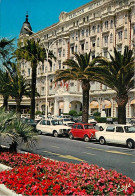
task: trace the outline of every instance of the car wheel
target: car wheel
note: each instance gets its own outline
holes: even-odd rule
[[[85,135],[84,137],[84,141],[87,142],[89,142],[90,139],[89,139],[88,135]]]
[[[104,137],[101,137],[99,140],[100,144],[103,145],[107,142],[105,140]]]
[[[75,138],[73,136],[71,132],[69,135],[69,137],[71,140]]]
[[[42,134],[41,130],[38,130],[38,134],[41,135]]]
[[[133,149],[134,147],[134,141],[130,140],[127,141],[127,146],[129,149]]]
[[[53,134],[54,137],[58,137],[58,132],[56,131],[54,131]]]

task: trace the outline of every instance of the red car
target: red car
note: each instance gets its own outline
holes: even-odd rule
[[[95,137],[95,132],[97,132],[96,128],[95,130],[92,124],[86,123],[75,123],[69,133],[69,137],[70,139],[79,138],[84,139],[85,142],[87,142],[91,139],[94,139]]]

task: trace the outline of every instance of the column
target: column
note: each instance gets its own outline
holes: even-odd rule
[[[64,109],[63,113],[69,113],[69,103],[70,103],[68,98],[64,98]]]
[[[54,110],[54,116],[60,115],[59,114],[59,108],[58,101],[55,97]]]

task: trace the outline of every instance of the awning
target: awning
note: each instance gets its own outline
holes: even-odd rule
[[[102,107],[103,109],[103,105],[105,109],[111,108],[112,105],[110,101],[108,100],[104,100],[102,103]]]
[[[133,99],[130,104],[133,105],[135,104],[135,99]]]
[[[93,109],[99,108],[99,103],[96,101],[92,101],[90,104],[90,108]]]

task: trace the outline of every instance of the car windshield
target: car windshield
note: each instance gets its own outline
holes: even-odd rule
[[[84,129],[93,129],[93,126],[91,125],[84,125]]]
[[[124,128],[126,133],[135,133],[135,127],[131,126],[125,126]]]
[[[52,125],[62,125],[63,124],[62,120],[52,120]]]
[[[69,121],[69,119],[63,119],[63,121]]]

